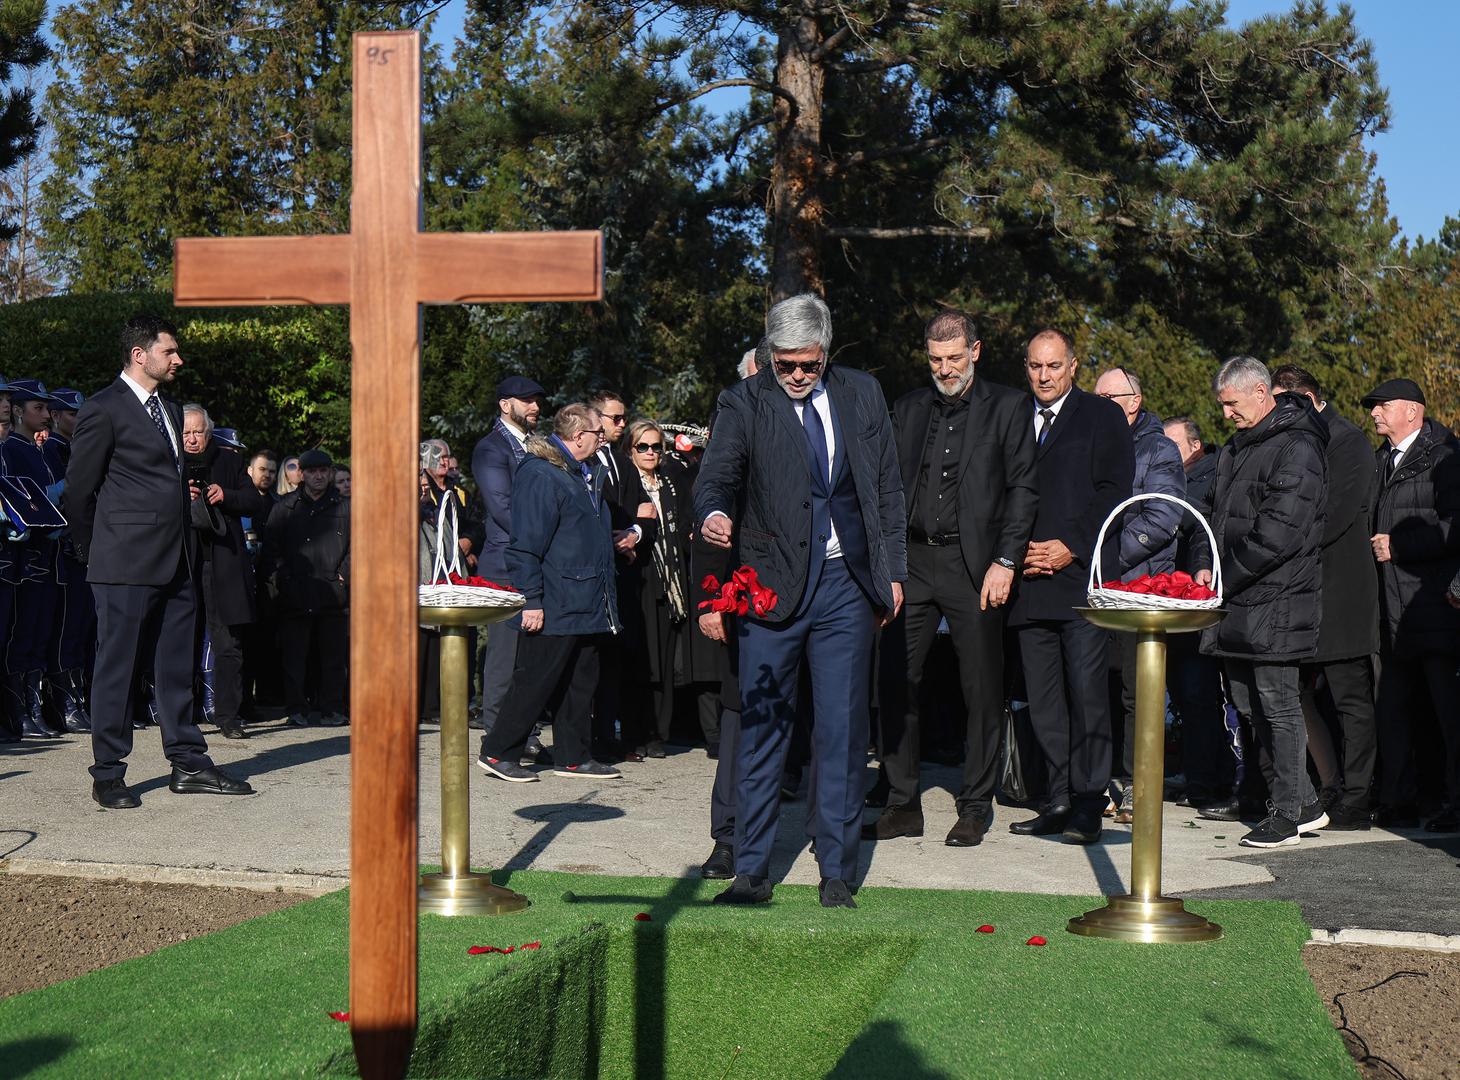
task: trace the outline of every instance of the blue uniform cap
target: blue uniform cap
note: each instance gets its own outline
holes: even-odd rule
[[[53,401],[52,407],[68,411],[78,411],[85,402],[85,395],[73,388],[60,388],[48,392]]]
[[[41,381],[30,379],[20,379],[9,382],[9,390],[12,403],[18,403],[35,400],[51,404],[57,400],[48,392]]]

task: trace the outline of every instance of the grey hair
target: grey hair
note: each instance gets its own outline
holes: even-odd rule
[[[772,349],[786,351],[797,350],[819,345],[823,351],[829,351],[832,340],[832,323],[830,310],[824,300],[812,293],[804,293],[776,303],[766,315],[766,337]]]
[[[1268,367],[1252,356],[1238,355],[1230,358],[1222,364],[1213,380],[1213,391],[1217,392],[1226,387],[1237,385],[1247,388],[1260,384],[1270,390],[1272,385],[1272,379]]]
[[[203,419],[205,429],[204,434],[210,437],[214,430],[214,423],[207,411],[200,403],[193,402],[183,405],[183,411],[184,417],[189,413],[195,413],[201,415]]]
[[[757,357],[757,349],[753,348],[745,352],[737,365],[736,371],[739,379],[743,380],[750,377],[756,372],[752,370],[752,365],[756,363]]]

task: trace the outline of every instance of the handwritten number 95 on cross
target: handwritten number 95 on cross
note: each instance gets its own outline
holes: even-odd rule
[[[366,50],[368,62],[372,64],[388,64],[390,55],[397,50],[393,49],[384,49],[377,46],[371,46]]]

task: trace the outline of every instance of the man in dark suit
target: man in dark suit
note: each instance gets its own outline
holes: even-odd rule
[[[132,741],[132,690],[137,674],[151,667],[165,753],[172,764],[170,788],[174,793],[251,794],[254,789],[218,770],[207,754],[206,743],[192,716],[193,643],[197,617],[196,592],[199,558],[190,505],[202,493],[186,481],[182,466],[182,414],[176,403],[159,395],[159,388],[174,379],[182,364],[174,326],[153,315],[139,315],[126,322],[121,337],[124,366],[117,380],[90,398],[79,410],[63,505],[97,605],[98,638],[93,685],[93,798],[105,808],[132,808],[141,804],[123,780]]]
[[[920,695],[923,673],[940,620],[946,617],[958,665],[967,717],[964,777],[956,802],[959,819],[944,841],[952,847],[981,844],[989,822],[1002,724],[1003,612],[1028,543],[1038,504],[1033,431],[1028,422],[1028,399],[1023,393],[974,377],[982,346],[970,316],[946,310],[934,316],[924,331],[933,384],[903,396],[893,406],[894,430],[908,512],[908,573],[905,614],[888,627],[882,641],[881,750],[890,789],[887,809],[878,821],[863,830],[867,840],[923,835],[920,795]]]
[[[1029,835],[1063,834],[1068,840],[1089,844],[1099,839],[1111,768],[1111,724],[1106,675],[1107,634],[1084,619],[1074,608],[1086,605],[1088,575],[1101,525],[1115,506],[1131,495],[1135,464],[1133,442],[1124,412],[1114,402],[1080,390],[1075,384],[1078,366],[1070,337],[1057,329],[1045,329],[1032,336],[1026,350],[1026,368],[1034,400],[1025,417],[1035,435],[1039,490],[1038,513],[1024,563],[1023,578],[1010,613],[1010,625],[1017,630],[1032,723],[1049,766],[1049,801],[1035,818],[1011,824],[1011,832]],[[1118,576],[1120,529],[1107,530],[1102,560],[1108,577]]]
[[[524,443],[536,428],[545,392],[537,382],[525,376],[515,375],[502,379],[497,388],[499,418],[472,451],[472,474],[480,493],[484,514],[484,540],[478,556],[477,574],[496,583],[509,583],[504,555],[511,533],[512,486],[515,472],[526,454]],[[520,614],[490,627],[482,657],[482,714],[477,726],[489,732],[500,713],[515,664],[521,626]]]
[[[721,394],[714,429],[695,492],[695,517],[706,540],[724,548],[738,539],[740,556],[779,599],[773,610],[738,620],[742,704],[735,839],[735,881],[716,902],[757,904],[771,899],[769,873],[782,774],[795,718],[798,675],[803,659],[811,660],[815,798],[811,806],[824,907],[854,907],[850,884],[857,876],[871,657],[876,629],[899,614],[906,571],[906,519],[891,423],[881,389],[867,373],[830,366],[831,316],[821,298],[805,293],[776,304],[766,316],[772,366]],[[743,496],[745,509],[740,522],[730,518]]]

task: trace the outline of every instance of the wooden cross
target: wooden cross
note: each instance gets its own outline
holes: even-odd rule
[[[350,946],[350,1019],[356,1057],[363,1077],[397,1077],[405,1074],[416,1026],[417,910],[417,711],[418,440],[416,430],[401,431],[401,418],[418,416],[422,303],[594,301],[603,298],[602,237],[597,231],[530,234],[435,234],[422,232],[420,34],[409,30],[354,35],[352,232],[347,235],[177,240],[173,291],[177,305],[349,304],[351,308],[353,449],[351,635],[352,764]]]

